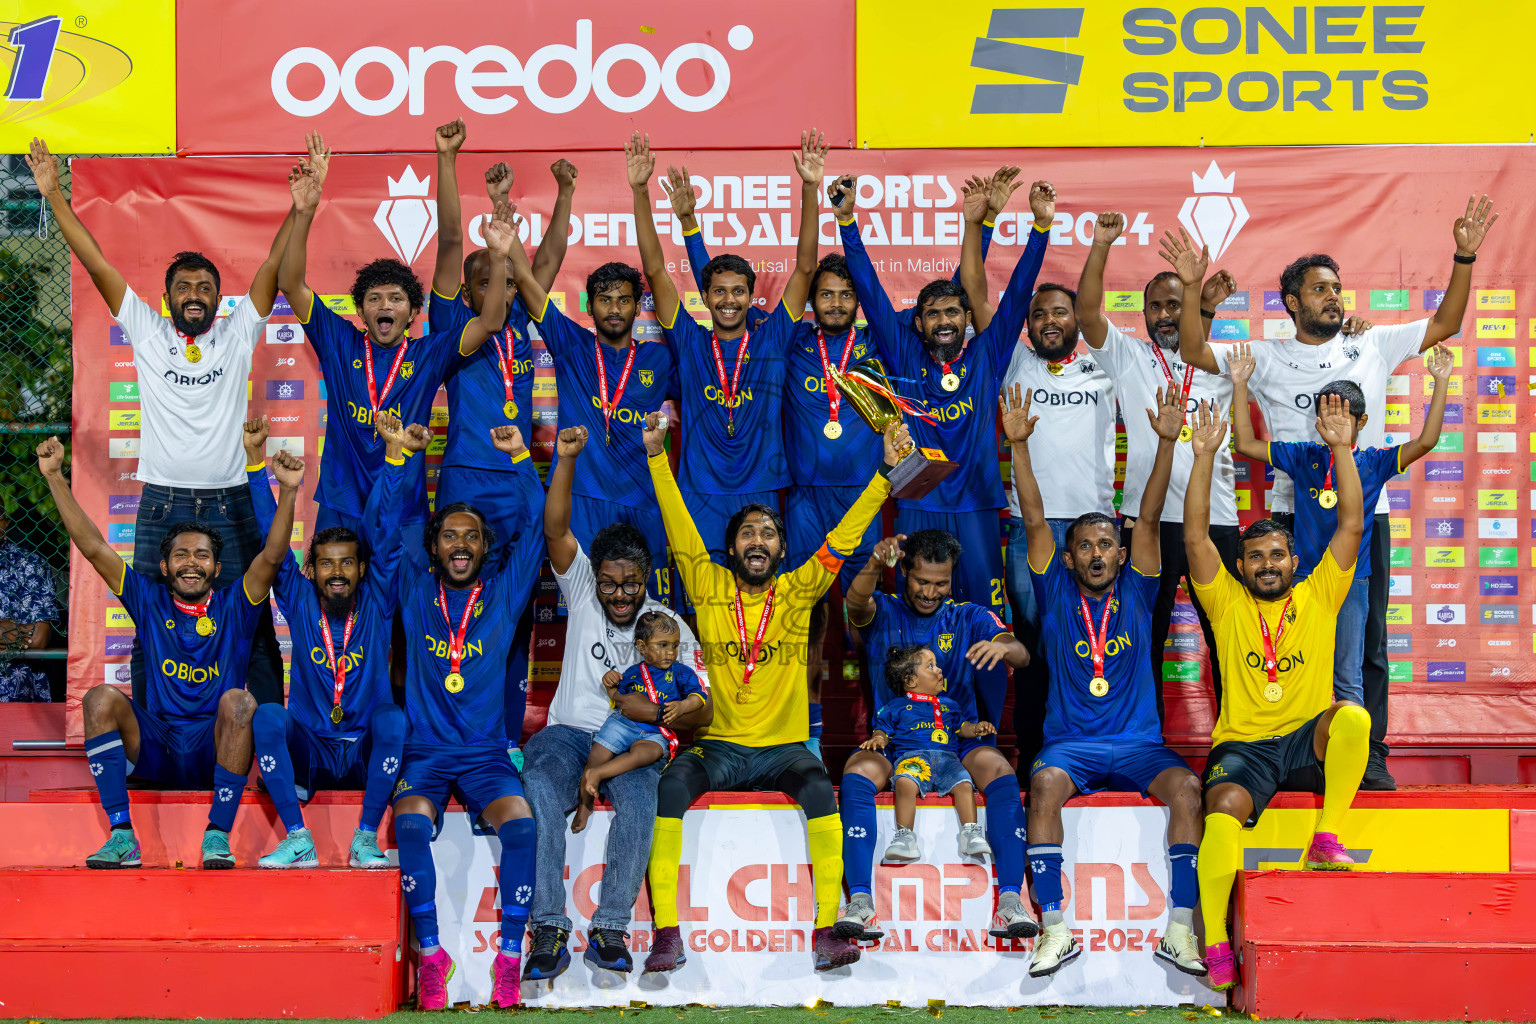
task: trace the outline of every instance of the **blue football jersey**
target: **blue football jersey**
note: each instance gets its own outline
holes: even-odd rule
[[[1289,475],[1295,486],[1295,541],[1298,560],[1294,581],[1298,582],[1310,575],[1327,549],[1338,524],[1337,507],[1324,509],[1317,501],[1326,484],[1336,490],[1336,477],[1330,480],[1331,450],[1327,445],[1309,442],[1269,442],[1269,456],[1273,467]],[[1385,483],[1400,473],[1399,458],[1400,445],[1382,448],[1370,447],[1357,450],[1354,455],[1362,486],[1365,509],[1374,509]],[[1367,513],[1354,571],[1354,580],[1370,577],[1372,570],[1370,552],[1374,515]]]
[[[589,438],[577,461],[571,493],[612,502],[632,508],[655,508],[656,500],[642,441],[643,419],[676,393],[676,367],[672,350],[666,343],[634,341],[623,349],[600,342],[594,332],[568,319],[550,299],[532,317],[555,364],[560,429],[584,425]],[[618,389],[630,351],[636,356],[622,395],[612,413],[611,436],[606,439],[596,359],[601,355],[610,400]],[[551,461],[551,473],[558,462],[558,451]]]
[[[988,608],[967,602],[946,601],[932,616],[919,615],[902,597],[877,592],[873,595],[874,613],[868,624],[855,623],[865,638],[875,705],[881,708],[898,697],[886,683],[885,666],[888,652],[891,647],[921,644],[932,650],[946,681],[946,694],[962,708],[967,721],[977,721],[977,705],[973,681],[974,668],[966,658],[966,652],[977,642],[991,640],[1010,631]]]
[[[1104,677],[1110,687],[1104,695],[1094,695],[1090,688],[1095,675],[1090,640],[1081,612],[1080,592],[1074,575],[1063,564],[1058,551],[1054,551],[1045,573],[1030,567],[1032,583],[1041,614],[1040,637],[1051,672],[1044,732],[1045,741],[1136,739],[1162,743],[1151,659],[1152,612],[1161,575],[1144,575],[1127,563],[1107,597],[1088,600],[1094,631],[1099,629],[1106,599],[1111,602],[1105,649]]]
[[[505,328],[499,335],[487,340],[447,381],[449,421],[442,465],[505,472],[507,457],[493,446],[490,429],[510,422],[520,430],[525,444],[533,445],[532,401],[534,386],[534,351],[529,332],[529,318],[520,297],[513,298]],[[465,291],[462,287],[452,299],[433,292],[428,311],[428,331],[433,334],[450,334],[456,338],[476,315],[464,301]],[[505,414],[506,390],[501,363],[508,356],[517,413],[510,421]]]
[[[888,748],[893,761],[914,753],[942,750],[958,755],[960,742],[959,726],[975,717],[967,718],[965,710],[950,696],[938,695],[940,715],[936,717],[932,703],[909,696],[894,698],[881,706],[876,716],[874,728],[891,736]],[[935,731],[945,738],[942,743],[934,739]]]
[[[997,427],[997,395],[1026,319],[1035,281],[1044,257],[1049,233],[1033,230],[987,329],[970,338],[949,368],[960,380],[955,392],[942,388],[943,369],[902,325],[879,283],[855,223],[840,226],[842,241],[871,337],[899,393],[927,410],[937,419],[933,424],[914,416],[906,418],[916,445],[941,451],[960,466],[928,494],[920,499],[898,499],[898,507],[953,513],[1002,508],[1005,504],[999,466]]]
[[[794,484],[813,486],[863,486],[883,464],[883,442],[845,396],[840,395],[838,421],[842,433],[835,439],[826,438],[824,430],[830,419],[830,404],[815,324],[804,321],[796,326],[788,355],[789,381],[785,435],[786,449],[795,455],[791,460]],[[838,367],[845,352],[850,366],[876,353],[864,329],[858,327],[851,335],[847,332],[824,338],[829,362]]]
[[[266,598],[253,602],[247,597],[243,581],[211,592],[206,613],[216,626],[212,635],[202,636],[196,630],[197,617],[177,610],[167,587],[125,565],[123,583],[117,595],[135,623],[144,658],[147,710],[156,717],[174,720],[202,720],[214,717],[223,692],[244,688],[250,660],[253,632]]]
[[[681,661],[677,661],[664,671],[648,666],[652,684],[655,688],[662,704],[679,701],[692,694],[696,694],[707,700],[708,692],[696,673]],[[639,663],[628,668],[621,676],[617,689],[622,694],[647,693]],[[646,731],[660,732],[660,728],[656,723],[633,723]]]
[[[319,358],[327,399],[327,420],[324,451],[315,498],[316,502],[346,516],[361,517],[374,481],[383,467],[385,443],[375,436],[363,354],[365,344],[371,348],[377,389],[382,393],[399,350],[372,344],[365,332],[315,298],[310,310],[294,312],[301,317],[306,337]],[[446,378],[460,367],[460,332],[410,338],[396,378],[381,403],[407,423],[429,424],[433,399]],[[406,490],[402,523],[423,522],[428,516],[424,474]]]

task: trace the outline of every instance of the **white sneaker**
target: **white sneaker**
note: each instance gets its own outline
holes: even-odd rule
[[[1199,954],[1198,946],[1192,930],[1189,926],[1178,923],[1170,923],[1155,952],[1156,957],[1171,964],[1182,972],[1202,978],[1207,974],[1206,964]]]
[[[1033,958],[1028,972],[1031,977],[1045,977],[1054,974],[1059,968],[1079,955],[1081,949],[1067,924],[1063,923],[1046,927],[1036,941]]]
[[[888,861],[894,861],[905,862],[918,860],[921,856],[919,845],[912,829],[898,828],[894,834],[891,842],[885,850],[883,860]]]
[[[959,851],[961,855],[970,856],[991,856],[993,852],[985,836],[984,830],[981,823],[972,823],[962,824],[959,835]]]

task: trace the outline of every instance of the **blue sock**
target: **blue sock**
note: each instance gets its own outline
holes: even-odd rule
[[[520,954],[529,918],[535,868],[536,827],[532,817],[514,819],[503,824],[496,832],[502,846],[499,876],[503,909],[500,946],[501,953]]]
[[[257,763],[267,790],[280,819],[289,832],[305,827],[302,812],[296,793],[293,764],[288,745],[289,730],[292,720],[286,708],[275,704],[263,704],[258,706],[252,721],[253,737]]]
[[[430,846],[433,834],[433,821],[424,814],[403,814],[395,819],[394,828],[398,849],[402,888],[421,951],[425,956],[435,952],[440,943],[435,898],[435,871]]]
[[[1192,844],[1176,844],[1169,847],[1171,866],[1171,878],[1170,897],[1174,908],[1194,908],[1198,899],[1197,853],[1199,848]]]
[[[1001,892],[1020,893],[1024,882],[1024,820],[1020,787],[1016,775],[1007,774],[989,783],[984,790],[986,802],[986,833],[994,855],[995,870]]]
[[[839,813],[844,830],[843,847],[844,874],[851,894],[871,894],[873,866],[878,832],[875,801],[876,787],[872,781],[854,771],[843,774],[840,786]]]
[[[213,801],[209,815],[209,823],[215,828],[227,833],[231,830],[248,777],[227,770],[215,763],[214,776]]]
[[[100,801],[112,828],[131,828],[129,801],[126,780],[128,772],[126,754],[119,730],[106,732],[87,740],[85,746],[91,772],[98,790]]]
[[[1028,849],[1028,859],[1034,880],[1035,892],[1042,912],[1060,911],[1064,899],[1061,878],[1063,855],[1060,845],[1030,845]]]
[[[369,727],[371,747],[360,820],[360,829],[376,832],[393,789],[402,759],[403,743],[407,728],[407,720],[404,711],[394,703],[386,703],[377,708],[371,718]]]

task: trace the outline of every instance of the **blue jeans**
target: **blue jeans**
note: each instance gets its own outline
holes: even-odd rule
[[[259,531],[248,487],[243,486],[221,489],[186,489],[144,484],[136,518],[133,561],[134,570],[163,584],[160,568],[160,546],[170,527],[183,521],[200,520],[219,533],[223,543],[215,586],[221,588],[237,584],[267,541]],[[256,626],[245,688],[261,703],[284,703],[283,669],[269,602],[262,607]],[[142,651],[136,636],[131,655],[132,692],[134,700],[143,706],[147,703]]]
[[[1370,576],[1354,579],[1337,616],[1334,668],[1334,699],[1364,704],[1363,664],[1364,660],[1366,622],[1368,613]]]
[[[569,833],[567,817],[577,807],[579,782],[594,741],[594,733],[567,726],[548,725],[533,736],[525,746],[524,790],[536,823],[537,863],[531,918],[532,927],[551,926],[570,931],[572,922],[565,912],[566,837]],[[599,791],[614,804],[615,814],[608,836],[599,904],[591,927],[626,931],[647,869],[657,804],[657,785],[665,759],[605,781]]]

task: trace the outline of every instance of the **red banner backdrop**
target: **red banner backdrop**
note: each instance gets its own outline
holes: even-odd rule
[[[1451,267],[1451,224],[1473,190],[1511,199],[1536,187],[1528,154],[1516,148],[1222,150],[1189,150],[835,151],[827,173],[857,172],[868,244],[894,301],[910,303],[923,282],[952,273],[960,238],[959,182],[1011,162],[1055,183],[1061,200],[1041,280],[1076,282],[1097,211],[1123,210],[1131,226],[1110,260],[1107,300],[1118,324],[1141,333],[1140,288],[1165,263],[1156,256],[1156,237],[1183,224],[1203,239],[1240,285],[1215,322],[1217,339],[1278,338],[1289,324],[1276,295],[1279,269],[1297,254],[1325,249],[1339,260],[1352,309],[1381,324],[1423,317],[1436,307]],[[1439,452],[1387,487],[1392,503],[1392,733],[1400,739],[1478,742],[1536,737],[1536,691],[1531,664],[1536,577],[1535,432],[1528,386],[1536,383],[1536,311],[1517,302],[1536,294],[1536,242],[1507,216],[1485,246],[1457,353],[1458,366]],[[75,206],[135,289],[157,295],[166,259],[179,249],[201,248],[221,265],[228,294],[243,292],[288,205],[282,158],[78,161]],[[394,251],[429,278],[436,224],[428,191],[432,157],[337,157],[310,245],[309,282],[322,295],[344,295],[359,264]],[[129,553],[138,486],[133,479],[137,413],[132,360],[89,280],[74,268],[76,347],[74,485],[85,509]],[[712,251],[743,251],[759,268],[759,303],[777,294],[793,252],[793,172],[788,152],[660,153],[659,165],[687,161],[703,191],[698,210]],[[273,436],[314,463],[323,433],[323,382],[293,317],[281,303],[253,360],[251,409],[273,418]],[[567,259],[554,290],[579,319],[585,274],[610,259],[638,262],[622,157],[611,152],[582,157]],[[88,566],[77,558],[72,570],[71,735],[79,739],[79,695],[96,681],[125,679],[130,623]],[[1208,688],[1200,681],[1198,632],[1182,626],[1169,667],[1175,732],[1200,732],[1208,722]],[[532,245],[546,230],[554,193],[549,154],[486,154],[512,163]],[[1421,365],[1412,361],[1391,384],[1385,417],[1394,444],[1418,432],[1427,402]],[[1006,280],[1031,214],[1021,205],[998,220],[989,267],[994,288]],[[553,372],[541,351],[536,407],[538,456],[546,459],[554,428]],[[1263,470],[1239,459],[1239,504],[1248,522],[1265,506]],[[680,282],[687,278],[680,236],[658,187],[652,187],[655,214]],[[558,668],[561,638],[541,630],[535,654],[535,678],[550,680]],[[486,196],[466,188],[466,216],[489,212]],[[297,543],[307,542],[314,509],[305,494]],[[824,211],[819,232],[824,249],[835,244],[835,223]],[[477,182],[481,161],[465,157],[460,180]],[[659,337],[653,321],[637,330]]]
[[[650,133],[655,144],[750,148],[783,144],[813,124],[841,144],[854,140],[853,7],[851,0],[781,0],[709,5],[663,0],[638,5],[617,0],[496,3],[441,0],[424,19],[421,6],[402,0],[377,0],[347,17],[315,17],[314,6],[299,0],[225,0],[217,4],[177,4],[178,146],[189,153],[267,153],[300,150],[304,131],[320,127],[338,151],[407,152],[428,147],[434,126],[464,116],[473,150],[516,149],[537,138],[539,148],[608,149],[637,127]],[[812,68],[814,73],[786,75],[785,67]]]

